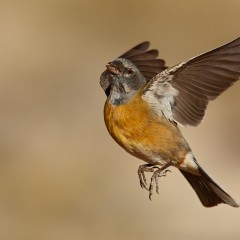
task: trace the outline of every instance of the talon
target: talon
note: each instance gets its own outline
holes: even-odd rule
[[[140,184],[141,187],[146,189],[147,190],[148,190],[148,186],[145,174],[144,172],[154,172],[154,168],[156,168],[156,167],[150,164],[145,164],[147,165],[143,165],[139,166],[138,173]]]
[[[152,201],[152,194],[149,193],[149,200]]]
[[[161,168],[157,167],[154,167],[158,169],[153,173],[153,174],[151,178],[150,186],[149,187],[149,199],[152,200],[152,199],[154,184],[155,182],[156,187],[156,191],[158,195],[159,193],[159,188],[158,183],[159,177],[166,176],[167,171],[168,172],[172,172],[169,170],[165,170],[166,168],[170,166],[169,162],[168,164],[167,164]],[[163,171],[164,170],[166,171]]]
[[[152,179],[149,187],[149,198],[152,202],[153,188],[153,182]]]
[[[143,166],[140,166],[138,170],[138,174],[140,182],[140,186],[143,188],[148,189],[147,187],[147,183],[146,178],[144,172]]]
[[[155,171],[153,175],[152,175],[150,184],[149,189],[149,199],[152,200],[151,198],[153,194],[153,190],[155,177],[154,174],[155,176]]]
[[[141,187],[147,189],[149,192],[149,199],[152,200],[152,199],[154,184],[155,182],[156,187],[156,191],[158,195],[159,193],[159,188],[158,183],[159,177],[166,176],[166,173],[171,171],[165,168],[169,167],[171,164],[172,163],[167,163],[167,164],[163,166],[160,169],[160,167],[149,164],[139,166],[138,173],[139,178]],[[153,172],[149,186],[149,188],[148,188],[145,172]],[[158,170],[155,170],[156,169]]]
[[[158,182],[159,176],[158,174],[155,178],[156,192],[158,195],[159,193],[159,189]]]

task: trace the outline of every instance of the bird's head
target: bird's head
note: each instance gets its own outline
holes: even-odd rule
[[[122,58],[118,58],[113,61],[109,63],[106,66],[107,69],[103,72],[100,78],[100,84],[103,89],[108,97],[110,101],[113,105],[120,105],[126,103],[134,95],[146,84],[146,80],[139,70],[130,60]]]

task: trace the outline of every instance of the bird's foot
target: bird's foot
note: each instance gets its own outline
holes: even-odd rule
[[[154,184],[156,185],[156,191],[159,195],[159,190],[158,181],[159,177],[165,177],[167,173],[167,172],[171,172],[171,171],[167,169],[168,170],[163,171],[165,168],[164,169],[160,168],[154,172],[151,178],[150,185],[148,191],[149,189],[149,199],[151,200],[153,199],[151,199],[153,194]]]
[[[138,171],[138,173],[140,184],[141,187],[147,189],[145,190],[149,190],[145,174],[145,172],[154,172],[156,168],[157,169],[159,170],[160,168],[157,166],[151,164],[147,164],[139,166]]]
[[[154,184],[156,185],[156,191],[159,195],[159,190],[158,181],[159,177],[161,177],[166,176],[167,172],[172,172],[169,170],[164,170],[167,168],[172,164],[169,163],[161,167],[151,164],[147,164],[139,166],[138,173],[140,184],[141,187],[144,188],[149,191],[149,197],[150,201],[153,194]],[[148,186],[145,174],[145,172],[153,172],[153,175],[152,175],[149,187]]]

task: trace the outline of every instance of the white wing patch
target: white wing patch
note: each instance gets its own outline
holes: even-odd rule
[[[146,100],[151,106],[155,113],[160,116],[164,115],[164,116],[170,120],[173,120],[172,113],[172,107],[174,104],[174,97],[177,96],[178,92],[175,88],[173,88],[169,81],[171,81],[172,76],[170,75],[163,75],[161,72],[158,76],[158,80],[152,82],[151,86],[148,87],[144,93],[143,96]]]
[[[178,90],[174,88],[171,84],[171,83],[173,76],[172,74],[178,69],[182,67],[185,63],[186,62],[182,62],[182,63],[176,65],[165,70],[153,77],[146,87],[144,91],[143,98],[145,98],[148,103],[150,104],[154,111],[158,116],[163,116],[163,115],[167,118],[172,121],[173,119],[172,107],[174,106],[174,99],[178,94]]]

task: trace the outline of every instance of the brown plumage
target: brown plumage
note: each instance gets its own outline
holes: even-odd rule
[[[178,122],[185,126],[197,126],[203,118],[209,101],[213,100],[235,82],[240,77],[240,38],[216,49],[169,68],[165,67],[165,61],[157,58],[158,50],[148,50],[149,42],[144,42],[131,49],[107,65],[107,69],[101,76],[100,83],[106,94],[107,98],[104,109],[104,117],[106,126],[110,134],[119,145],[132,155],[148,163],[139,167],[138,172],[141,186],[149,190],[149,196],[151,199],[154,183],[158,192],[157,179],[167,173],[166,169],[170,166],[177,167],[193,188],[204,207],[211,207],[223,203],[235,207],[239,207],[238,203],[217,184],[208,175],[200,166],[196,160],[188,144],[183,137],[177,126]],[[149,187],[146,182],[144,171],[154,172]]]
[[[158,119],[149,108],[148,104],[142,100],[141,94],[137,94],[126,104],[118,106],[114,106],[108,101],[106,101],[104,109],[104,115],[105,123],[110,134],[118,144],[131,154],[149,163],[154,164],[159,163],[154,160],[154,156],[159,159],[162,159],[163,163],[171,160],[176,161],[176,164],[181,164],[184,159],[186,154],[190,149],[185,141],[176,125],[172,124],[166,119]],[[143,151],[138,151],[140,147]]]

